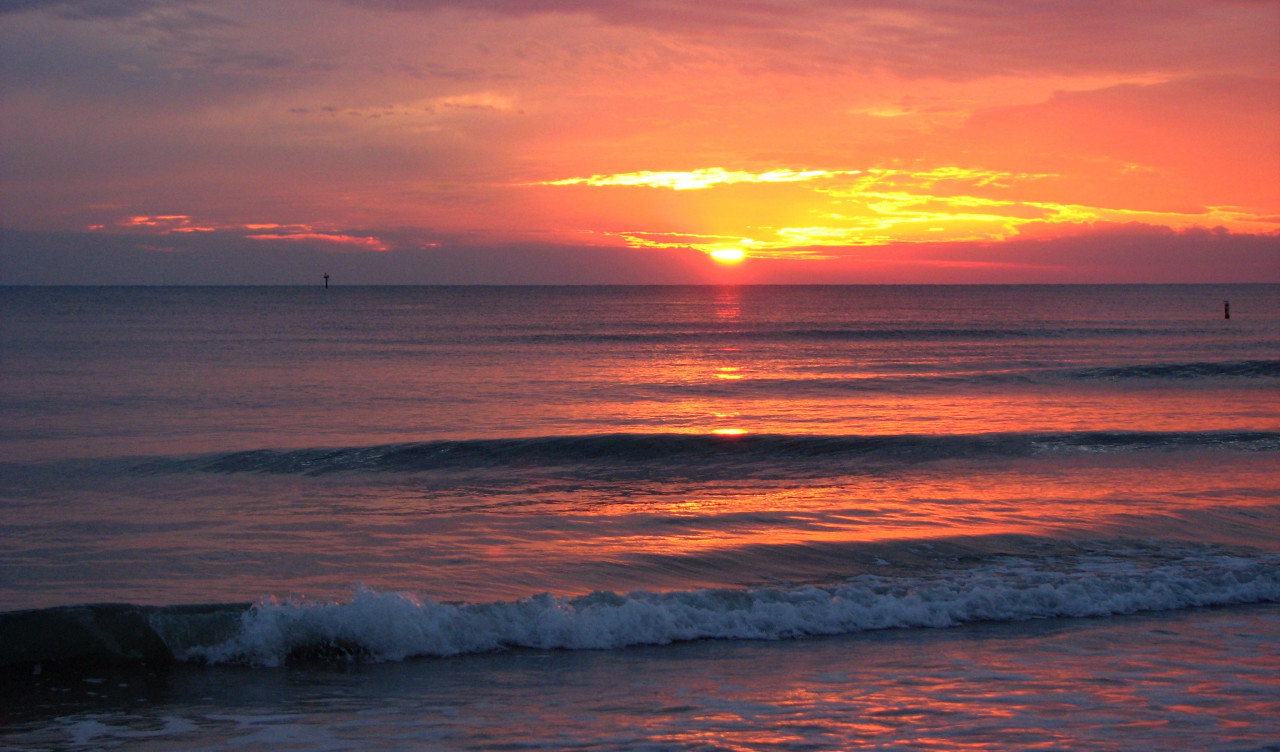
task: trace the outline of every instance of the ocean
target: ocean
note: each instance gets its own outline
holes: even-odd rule
[[[654,287],[0,287],[0,750],[997,750],[1280,750],[1280,285]]]

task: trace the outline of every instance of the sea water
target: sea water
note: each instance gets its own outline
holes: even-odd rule
[[[0,749],[1280,749],[1280,347],[1280,285],[1189,286],[414,288],[0,288]]]

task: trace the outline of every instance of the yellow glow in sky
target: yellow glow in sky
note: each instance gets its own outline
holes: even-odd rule
[[[838,170],[780,169],[758,172],[713,167],[680,172],[634,172],[545,181],[546,186],[583,186],[594,190],[622,186],[651,189],[657,196],[669,191],[697,191],[697,195],[666,204],[666,218],[696,229],[676,233],[664,228],[605,232],[623,238],[632,248],[693,248],[728,266],[750,258],[827,259],[827,248],[855,248],[896,243],[997,242],[1030,232],[1053,236],[1097,223],[1143,223],[1174,228],[1221,226],[1236,232],[1266,232],[1274,227],[1273,220],[1217,207],[1196,207],[1183,211],[1147,211],[1103,205],[1085,205],[1054,200],[1061,175],[1048,172],[1017,172],[943,165],[932,167]]]
[[[184,281],[247,281],[218,255],[228,244],[262,256],[264,268],[307,276],[336,252],[380,255],[367,279],[437,283],[747,279],[863,282],[887,278],[867,259],[918,260],[896,280],[958,281],[951,264],[1029,264],[1018,244],[1038,245],[1037,280],[1274,279],[1280,232],[1280,5],[1272,0],[1180,0],[1174,3],[1008,2],[994,20],[988,3],[851,3],[793,0],[584,3],[579,0],[466,3],[453,0],[104,3],[29,0],[0,8],[0,99],[13,114],[0,127],[0,230],[50,234],[50,243],[73,243],[78,262],[59,263],[53,280],[99,264],[104,233],[119,247],[170,247],[199,258]],[[130,279],[169,279],[148,252],[130,262]],[[48,266],[25,243],[3,247],[38,275]],[[1123,260],[1095,252],[1114,234],[1135,250]],[[516,269],[505,254],[518,248],[530,261]],[[579,262],[585,245],[597,250],[590,270]],[[1222,241],[1211,248],[1191,237],[1205,232]]]
[[[541,185],[563,186],[574,185],[607,186],[629,186],[673,189],[678,191],[707,189],[717,185],[744,183],[786,183],[801,182],[844,175],[854,175],[861,171],[798,170],[780,169],[761,172],[729,171],[719,167],[683,171],[662,172],[644,171],[607,175],[596,175],[541,182]]]
[[[724,264],[734,264],[739,263],[744,260],[745,256],[744,251],[738,248],[725,248],[710,251],[709,254],[715,260]]]

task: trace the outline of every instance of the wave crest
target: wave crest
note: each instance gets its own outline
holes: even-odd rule
[[[327,449],[252,450],[171,462],[159,461],[143,465],[142,471],[186,470],[221,473],[319,474],[342,471],[415,472],[480,469],[505,466],[532,467],[591,466],[617,468],[640,465],[651,471],[678,474],[693,466],[702,475],[717,467],[760,469],[776,464],[793,471],[809,462],[819,469],[848,470],[850,465],[881,462],[899,463],[968,458],[1002,458],[1066,452],[1106,452],[1196,449],[1259,451],[1280,451],[1280,432],[1209,431],[1205,432],[1105,432],[951,435],[755,435],[727,436],[692,434],[613,434],[457,440]]]
[[[1217,362],[1158,363],[1084,369],[1071,372],[1075,378],[1087,380],[1147,380],[1170,379],[1177,380],[1227,378],[1280,378],[1280,360],[1250,360]]]
[[[610,649],[708,639],[771,640],[905,628],[945,628],[979,621],[1008,622],[1065,617],[1092,617],[1198,607],[1280,602],[1280,555],[1136,550],[1072,557],[998,557],[975,567],[902,575],[865,574],[832,584],[628,593],[597,592],[575,598],[541,594],[515,601],[448,603],[358,587],[349,601],[323,603],[264,601],[258,603],[159,607],[107,604],[0,613],[0,671],[21,673],[44,663],[91,671],[106,665],[161,665],[177,662],[273,667],[296,662],[344,660],[397,661],[417,657],[443,657],[520,648],[549,650]]]
[[[1069,571],[1054,571],[1021,560],[925,578],[860,577],[829,586],[778,586],[739,590],[704,590],[620,595],[603,591],[571,599],[544,594],[513,602],[450,604],[358,588],[351,602],[324,604],[259,603],[242,615],[239,634],[221,644],[191,647],[178,653],[180,658],[204,662],[275,666],[297,660],[338,657],[393,662],[412,657],[449,656],[514,648],[555,649],[611,649],[705,639],[770,640],[898,628],[944,628],[972,622],[1096,616],[1280,600],[1280,557],[1218,556],[1154,567],[1105,557],[1079,562]]]

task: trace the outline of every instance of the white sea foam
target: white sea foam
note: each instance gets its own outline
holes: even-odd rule
[[[136,743],[190,733],[197,730],[196,725],[186,719],[174,716],[162,716],[152,719],[143,728],[137,725],[129,726],[111,722],[113,717],[106,715],[72,717],[60,720],[61,731],[68,737],[67,741],[72,749],[88,749],[97,748],[101,741],[109,739],[117,744],[124,742]]]
[[[407,594],[383,593],[359,586],[350,602],[320,604],[261,602],[244,614],[238,635],[218,645],[190,647],[181,654],[185,659],[276,666],[294,658],[343,657],[390,662],[416,656],[446,656],[519,647],[541,649],[605,649],[703,639],[769,640],[895,628],[943,628],[976,621],[1012,621],[1047,618],[1100,616],[1192,607],[1280,601],[1280,557],[1215,556],[1154,565],[1101,556],[1072,563],[1069,569],[1017,560],[925,577],[862,576],[830,586],[778,586],[739,590],[705,590],[619,595],[602,591],[573,599],[543,594],[513,602],[455,604],[419,600]]]

